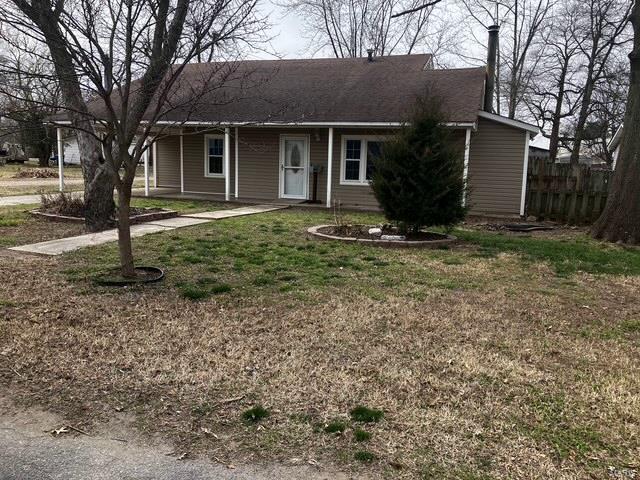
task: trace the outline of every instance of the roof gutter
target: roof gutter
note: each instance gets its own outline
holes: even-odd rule
[[[492,113],[480,110],[478,113],[478,116],[492,121],[530,132],[532,134],[536,135],[540,133],[540,129],[536,126],[525,122],[513,119]]]
[[[176,126],[185,127],[238,127],[245,126],[268,127],[328,127],[362,127],[381,128],[400,127],[406,124],[403,122],[227,122],[213,122],[191,121],[182,122],[174,121],[157,121],[152,123],[156,125]],[[476,122],[447,122],[443,125],[453,128],[471,128],[475,130],[477,126]],[[55,124],[66,125],[72,124],[70,120],[51,122]],[[150,122],[144,120],[140,123],[147,124]]]

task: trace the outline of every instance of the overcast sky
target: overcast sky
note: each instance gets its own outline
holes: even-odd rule
[[[261,0],[258,4],[258,8],[263,15],[267,17],[272,26],[268,34],[272,39],[272,50],[284,58],[295,58],[324,57],[331,56],[331,52],[327,50],[313,54],[310,48],[309,39],[300,20],[300,13],[289,8],[285,8],[276,4],[277,0]],[[455,29],[457,36],[456,49],[464,52],[466,57],[450,53],[440,52],[437,59],[441,66],[458,67],[477,66],[483,64],[486,53],[484,44],[487,34],[485,28],[479,25],[468,24],[464,26],[459,22],[451,22],[448,28]],[[461,13],[454,5],[446,8],[440,8],[434,11],[434,17],[458,18]],[[274,58],[266,52],[255,51],[249,54],[249,58]],[[417,51],[414,53],[434,53],[430,51]]]
[[[268,17],[273,26],[268,36],[274,37],[272,43],[273,49],[285,58],[301,58],[309,56],[307,49],[308,44],[307,39],[303,37],[304,33],[301,28],[298,14],[287,12],[287,10],[277,5],[270,0],[265,0],[260,7]],[[258,52],[253,55],[259,58],[273,58],[266,53]]]

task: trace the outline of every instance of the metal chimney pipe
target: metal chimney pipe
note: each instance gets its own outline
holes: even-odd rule
[[[499,35],[499,25],[493,25],[488,28],[488,42],[487,67],[487,74],[484,103],[484,110],[493,113],[493,103],[494,99],[496,70],[497,54]]]
[[[373,56],[374,50],[375,49],[367,49],[368,59],[369,62],[373,62],[374,60]]]

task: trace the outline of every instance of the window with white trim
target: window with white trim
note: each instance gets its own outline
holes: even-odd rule
[[[347,136],[343,137],[341,167],[341,174],[340,183],[350,185],[368,185],[373,177],[375,170],[375,159],[380,156],[383,142],[387,139],[377,136]]]
[[[224,177],[225,173],[224,156],[224,135],[207,135],[205,138],[205,177]]]

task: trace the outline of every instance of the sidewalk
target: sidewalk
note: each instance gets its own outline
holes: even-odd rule
[[[297,466],[287,466],[275,464],[231,465],[215,462],[204,457],[195,458],[188,454],[181,460],[183,452],[177,451],[169,444],[157,440],[152,444],[129,426],[128,422],[113,419],[107,424],[102,424],[85,435],[72,431],[57,436],[48,432],[64,425],[63,419],[51,413],[35,409],[19,409],[0,396],[0,478],[18,480],[118,480],[125,479],[148,480],[320,480],[347,480],[350,476],[310,465],[305,461],[300,461]]]
[[[0,196],[0,207],[20,205],[27,204],[39,204],[41,196],[40,194],[35,194],[31,195],[26,195],[4,196]]]
[[[153,221],[131,226],[131,234],[132,238],[143,236],[148,234],[161,232],[210,222],[221,219],[267,212],[287,208],[287,206],[261,205],[225,210],[219,210],[186,215],[162,220]],[[42,255],[55,256],[82,248],[99,245],[110,242],[117,241],[118,236],[117,229],[111,229],[100,232],[87,234],[14,247],[9,250]]]

